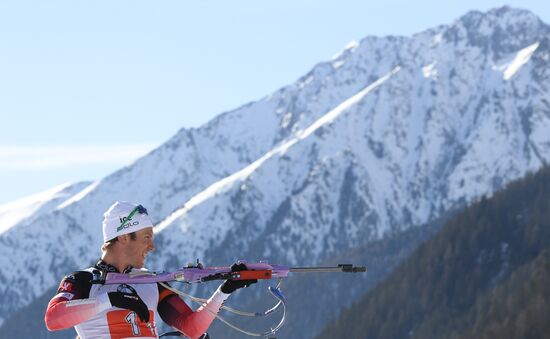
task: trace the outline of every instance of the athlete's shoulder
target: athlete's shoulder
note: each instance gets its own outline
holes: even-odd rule
[[[65,276],[62,280],[56,293],[67,293],[66,296],[71,295],[70,300],[74,297],[79,298],[88,298],[94,275],[93,271],[89,269],[77,271]]]
[[[65,281],[69,281],[74,283],[79,282],[91,281],[93,278],[93,271],[88,269],[85,270],[77,271],[71,273],[71,274],[67,275],[62,279]]]

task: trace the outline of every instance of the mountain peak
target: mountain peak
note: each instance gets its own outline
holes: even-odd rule
[[[454,44],[465,44],[465,47],[476,47],[481,49],[485,53],[492,56],[497,59],[522,49],[540,40],[546,35],[550,33],[550,27],[540,20],[541,19],[528,10],[514,8],[507,6],[502,6],[485,12],[475,11],[471,11],[464,15],[448,26],[444,33],[444,40]]]
[[[469,12],[459,18],[458,21],[463,22],[467,26],[474,24],[474,25],[484,21],[485,23],[498,24],[502,26],[507,26],[516,24],[518,22],[535,24],[537,25],[543,23],[537,15],[528,10],[510,7],[510,6],[505,5],[503,6],[494,8],[484,12],[476,10],[469,11]]]

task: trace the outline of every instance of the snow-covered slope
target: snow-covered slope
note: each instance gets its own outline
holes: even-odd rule
[[[236,258],[243,255],[254,258],[268,257],[294,264],[320,260],[344,248],[349,248],[411,226],[429,222],[446,211],[501,188],[503,184],[543,165],[550,159],[550,138],[548,96],[548,28],[529,13],[502,8],[485,14],[473,12],[454,23],[407,38],[367,38],[328,64],[321,64],[300,82],[307,94],[312,83],[319,88],[331,88],[331,93],[347,93],[351,99],[338,98],[340,105],[306,126],[295,127],[294,136],[242,171],[206,189],[158,226],[165,240],[155,263],[162,268],[179,256],[190,258],[194,256]],[[338,85],[345,80],[357,80],[363,67],[371,70],[371,77],[384,74],[395,66],[395,76],[384,78],[379,87],[361,94],[354,88]],[[331,101],[313,96],[306,101]]]
[[[92,183],[90,182],[80,182],[73,184],[64,184],[43,192],[24,198],[2,205],[0,205],[0,235],[19,223],[23,221],[30,223],[42,215],[53,211],[60,205]]]
[[[266,259],[293,264],[313,264],[342,251],[431,220],[452,209],[498,189],[507,182],[550,161],[550,28],[529,12],[502,7],[485,13],[471,12],[452,23],[408,37],[369,37],[350,45],[333,60],[319,64],[298,81],[258,101],[223,114],[199,129],[181,130],[172,139],[137,162],[87,187],[51,212],[41,214],[40,222],[18,222],[0,235],[0,266],[12,268],[0,271],[0,316],[31,301],[71,270],[87,265],[100,255],[101,234],[100,227],[103,212],[115,200],[139,201],[146,206],[157,223],[158,245],[150,267],[173,268],[198,257],[209,263],[223,264],[239,258]]]

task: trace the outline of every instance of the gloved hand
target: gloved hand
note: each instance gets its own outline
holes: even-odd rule
[[[232,293],[236,290],[242,288],[247,287],[252,284],[257,283],[257,278],[252,280],[226,280],[221,286],[221,292],[228,294]],[[231,271],[234,272],[242,271],[247,269],[246,265],[243,263],[238,264],[236,263],[231,266]]]
[[[129,292],[118,292],[109,292],[108,296],[112,306],[127,309],[134,311],[143,322],[149,322],[150,314],[147,306],[135,291]]]

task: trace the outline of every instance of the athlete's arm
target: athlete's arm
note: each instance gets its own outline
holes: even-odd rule
[[[205,333],[219,311],[223,303],[230,295],[220,291],[220,288],[214,293],[210,299],[195,311],[194,311],[177,295],[173,292],[159,285],[159,297],[158,312],[162,320],[169,325],[175,328],[192,339],[198,338]]]
[[[59,330],[72,327],[86,321],[94,315],[112,306],[111,305],[108,300],[99,300],[104,298],[86,299],[68,300],[61,297],[55,297],[48,305],[45,317],[46,328],[51,331]],[[101,296],[107,296],[105,294]]]
[[[224,302],[229,296],[232,293],[238,289],[246,287],[257,282],[257,280],[227,280],[218,288],[211,298],[194,312],[190,309],[188,305],[184,302],[173,292],[159,285],[159,297],[158,312],[161,317],[168,325],[172,326],[192,339],[198,338],[206,331],[216,316]],[[247,266],[243,263],[231,265],[232,272],[245,270]]]
[[[45,319],[46,326],[50,331],[63,329],[72,327],[86,320],[105,309],[109,308],[111,304],[106,294],[102,295],[97,298],[90,299],[89,294],[91,287],[92,273],[81,271],[72,274],[64,278],[61,282],[56,295],[50,301],[46,310]]]

